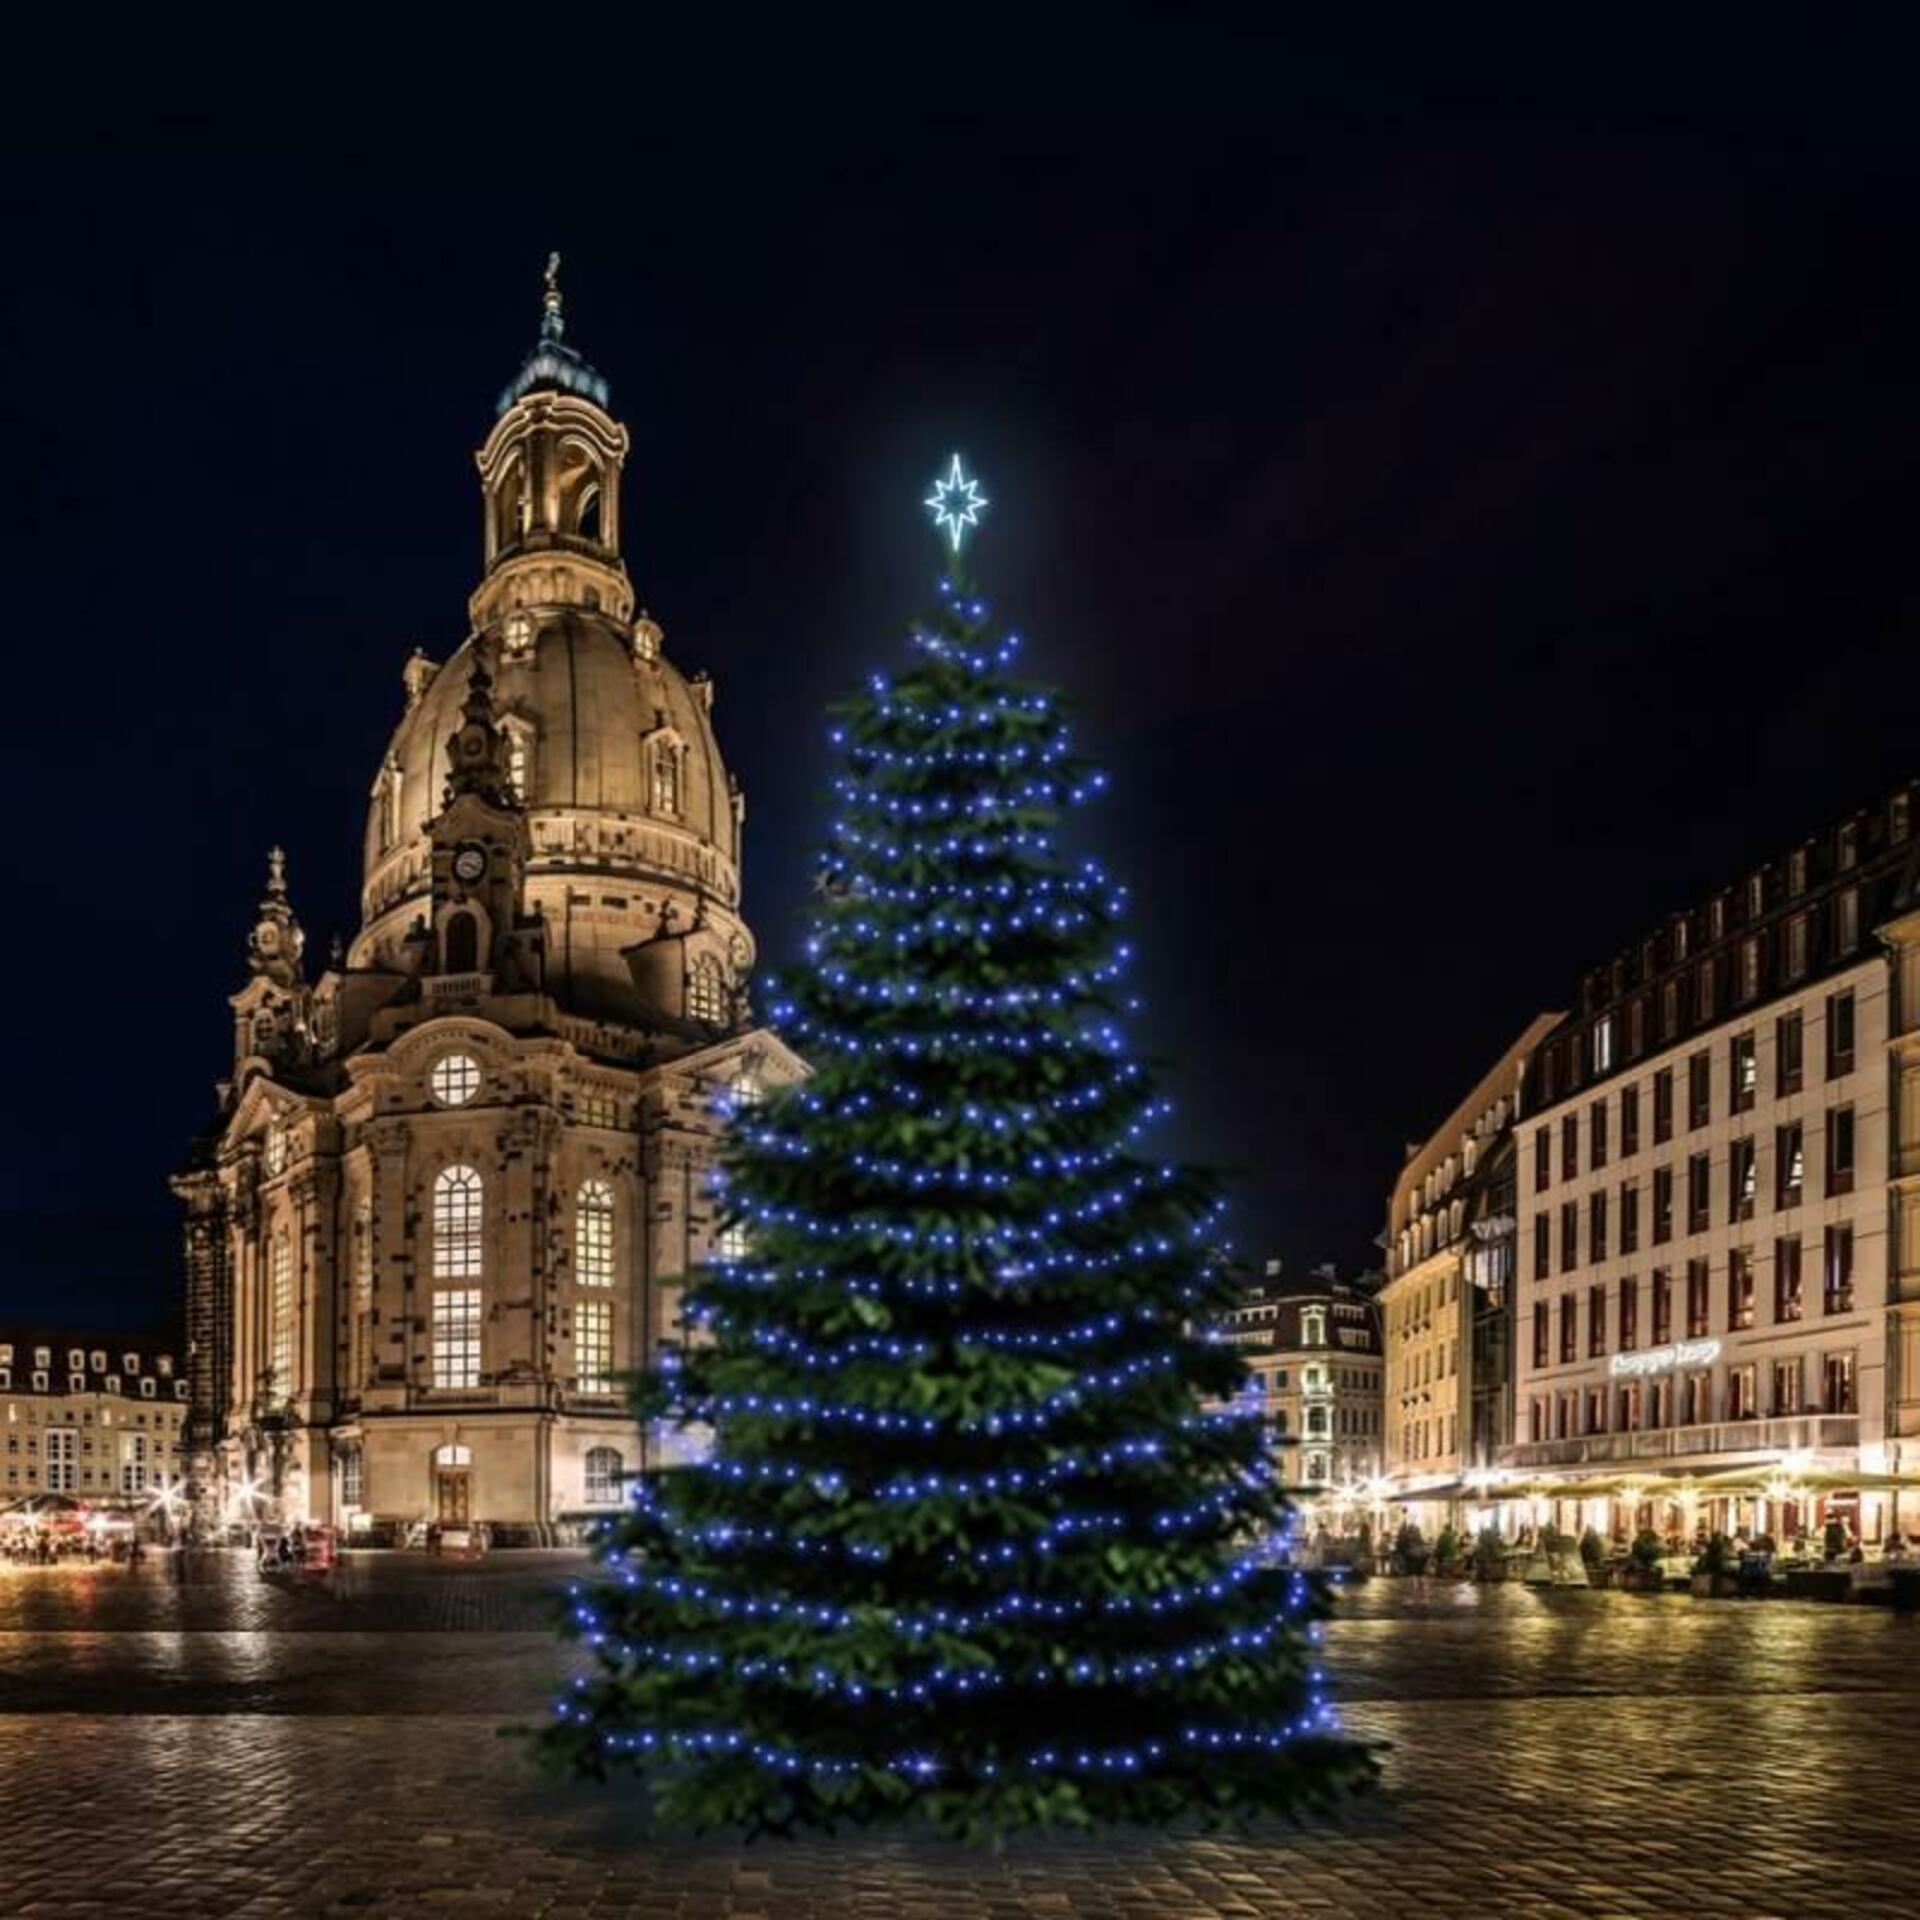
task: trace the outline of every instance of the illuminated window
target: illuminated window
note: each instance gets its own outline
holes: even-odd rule
[[[610,1392],[613,1343],[613,1310],[611,1301],[586,1301],[575,1308],[574,1332],[576,1385],[582,1393]]]
[[[287,1142],[284,1129],[275,1124],[268,1132],[265,1143],[265,1169],[269,1178],[277,1177],[285,1168],[287,1157]]]
[[[652,751],[652,803],[654,811],[678,816],[683,810],[683,753],[678,743],[670,739],[662,739],[655,742]]]
[[[750,1242],[747,1229],[743,1222],[733,1221],[724,1227],[718,1237],[716,1247],[718,1258],[725,1262],[738,1262],[749,1258]]]
[[[612,1287],[614,1280],[614,1197],[611,1187],[603,1181],[589,1179],[579,1190],[576,1203],[575,1254],[578,1283],[585,1286]]]
[[[480,1378],[481,1338],[479,1289],[437,1290],[433,1297],[432,1347],[433,1383],[436,1388],[459,1389],[478,1387]]]
[[[348,1508],[360,1508],[363,1498],[363,1473],[362,1454],[358,1448],[348,1448],[341,1457],[341,1482],[342,1504]]]
[[[515,799],[524,804],[530,799],[531,743],[529,735],[522,728],[510,728],[508,732],[508,775],[509,785]]]
[[[727,1019],[727,998],[724,980],[718,963],[708,956],[695,961],[689,973],[687,988],[687,1009],[690,1018],[709,1024],[721,1024]]]
[[[135,1433],[124,1438],[121,1477],[121,1493],[126,1494],[140,1494],[146,1491],[148,1483],[148,1440],[145,1434]]]
[[[482,1271],[482,1184],[479,1174],[470,1166],[458,1165],[444,1169],[435,1182],[433,1192],[433,1276],[437,1279],[480,1278]]]
[[[1303,1346],[1318,1346],[1326,1344],[1326,1318],[1324,1309],[1311,1308],[1303,1310],[1301,1317],[1301,1338]]]
[[[758,1078],[750,1069],[743,1068],[738,1071],[730,1084],[730,1096],[735,1109],[740,1112],[746,1112],[760,1106],[765,1093]]]
[[[585,1498],[588,1504],[611,1504],[618,1500],[624,1462],[621,1455],[615,1448],[600,1446],[589,1449],[585,1456]]]
[[[433,1065],[428,1085],[433,1098],[442,1106],[455,1107],[467,1104],[477,1095],[481,1082],[481,1072],[477,1063],[469,1054],[457,1053],[445,1056]]]
[[[50,1427],[45,1430],[43,1456],[43,1479],[48,1492],[73,1493],[76,1484],[77,1434],[75,1429]]]
[[[534,630],[532,617],[522,610],[509,615],[503,626],[504,653],[508,659],[525,659],[532,649]]]
[[[290,1237],[284,1228],[274,1235],[271,1251],[270,1286],[271,1361],[270,1398],[277,1402],[291,1393],[293,1365],[293,1273]]]

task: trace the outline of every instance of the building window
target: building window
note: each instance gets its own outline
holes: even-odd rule
[[[1738,993],[1741,1001],[1751,1001],[1759,995],[1762,982],[1762,947],[1760,937],[1754,936],[1741,941],[1739,952]]]
[[[508,783],[515,800],[523,806],[531,799],[531,762],[532,742],[530,734],[523,728],[517,727],[509,729],[507,736]]]
[[[688,1014],[691,1019],[714,1025],[723,1024],[727,1017],[726,991],[720,967],[711,957],[702,957],[694,962],[688,974],[687,995]]]
[[[1706,1339],[1710,1332],[1710,1274],[1707,1260],[1698,1258],[1688,1261],[1686,1271],[1687,1303],[1687,1337],[1691,1339]]]
[[[1826,1118],[1826,1193],[1831,1197],[1853,1192],[1855,1171],[1855,1128],[1853,1107],[1847,1106],[1828,1110]]]
[[[654,812],[675,816],[683,812],[683,751],[671,738],[655,741],[652,752],[652,803]]]
[[[1671,1167],[1659,1167],[1653,1172],[1653,1212],[1652,1235],[1655,1245],[1664,1244],[1673,1238],[1674,1191],[1674,1176]]]
[[[1683,1384],[1681,1424],[1692,1426],[1708,1424],[1711,1420],[1712,1385],[1710,1373],[1697,1371],[1688,1375]]]
[[[609,1301],[582,1301],[576,1306],[574,1324],[576,1385],[584,1393],[605,1393],[610,1391],[613,1347],[613,1303]]]
[[[1608,1193],[1603,1189],[1593,1191],[1589,1200],[1589,1245],[1588,1252],[1590,1260],[1597,1262],[1607,1259],[1608,1225]]]
[[[576,1278],[582,1286],[611,1287],[614,1283],[614,1195],[608,1183],[595,1179],[582,1183],[576,1198],[575,1246]]]
[[[1779,1239],[1775,1244],[1775,1289],[1774,1316],[1776,1323],[1798,1322],[1803,1316],[1801,1241],[1797,1237]]]
[[[1789,895],[1796,897],[1805,891],[1808,877],[1808,858],[1806,849],[1797,849],[1789,855],[1787,873]]]
[[[1534,1136],[1534,1191],[1539,1192],[1547,1191],[1551,1184],[1551,1129],[1543,1126],[1536,1129]]]
[[[476,1288],[438,1290],[434,1293],[432,1331],[433,1386],[443,1389],[472,1389],[480,1384],[481,1344],[480,1291]]]
[[[1592,1071],[1596,1076],[1611,1072],[1615,1063],[1615,1016],[1609,1012],[1598,1019],[1592,1029]]]
[[[1838,830],[1837,847],[1837,864],[1840,871],[1850,871],[1857,865],[1859,845],[1858,824],[1850,821]]]
[[[357,1510],[363,1503],[363,1466],[361,1450],[357,1447],[350,1447],[343,1451],[341,1458],[341,1495],[343,1507]]]
[[[1653,1135],[1655,1144],[1665,1143],[1672,1138],[1674,1127],[1674,1078],[1672,1068],[1665,1068],[1656,1073],[1653,1084]]]
[[[1803,1015],[1798,1009],[1780,1017],[1776,1023],[1776,1068],[1777,1094],[1784,1096],[1801,1091],[1803,1079]]]
[[[1606,1289],[1602,1286],[1591,1286],[1588,1295],[1588,1357],[1603,1357],[1607,1351],[1606,1326]]]
[[[149,1466],[148,1437],[143,1433],[135,1433],[123,1437],[123,1447],[120,1491],[127,1495],[138,1495],[147,1491]]]
[[[276,1403],[285,1400],[292,1392],[294,1330],[292,1250],[289,1235],[283,1227],[274,1234],[270,1256],[270,1328],[271,1336],[269,1398]]]
[[[1808,916],[1803,912],[1792,915],[1787,922],[1785,948],[1785,970],[1789,979],[1801,979],[1807,971],[1809,955],[1808,930]]]
[[[1753,1107],[1757,1095],[1758,1073],[1757,1039],[1754,1032],[1748,1031],[1734,1037],[1730,1044],[1730,1090],[1731,1110],[1736,1113],[1748,1111]]]
[[[1605,1099],[1592,1103],[1589,1116],[1590,1171],[1604,1169],[1608,1160],[1608,1105]]]
[[[1533,1313],[1533,1364],[1536,1369],[1545,1369],[1550,1363],[1549,1310],[1546,1301],[1535,1302]]]
[[[585,1457],[585,1501],[596,1506],[618,1502],[624,1466],[622,1456],[615,1448],[597,1445],[587,1450]]]
[[[1637,1182],[1623,1182],[1620,1190],[1619,1243],[1622,1255],[1637,1252],[1639,1243],[1638,1203],[1639,1187]]]
[[[1301,1337],[1303,1346],[1311,1347],[1324,1346],[1326,1342],[1326,1313],[1324,1308],[1312,1307],[1303,1310],[1301,1316]]]
[[[1689,1129],[1696,1129],[1707,1124],[1711,1117],[1711,1056],[1704,1050],[1691,1056],[1688,1063],[1689,1101]]]
[[[1568,1181],[1579,1173],[1578,1156],[1579,1126],[1577,1113],[1567,1113],[1561,1121],[1561,1178]]]
[[[1835,931],[1836,951],[1842,953],[1851,952],[1859,942],[1860,918],[1859,911],[1860,897],[1858,888],[1847,888],[1837,895],[1835,901]]]
[[[1776,1209],[1798,1205],[1803,1197],[1804,1185],[1804,1135],[1802,1123],[1796,1122],[1776,1128]]]
[[[1665,1345],[1672,1337],[1672,1291],[1670,1270],[1656,1267],[1651,1275],[1651,1337],[1653,1346]]]
[[[1624,1276],[1619,1283],[1619,1342],[1622,1351],[1633,1351],[1638,1345],[1638,1284],[1635,1276]],[[1605,1351],[1602,1347],[1595,1352]]]
[[[1576,1296],[1569,1291],[1560,1296],[1560,1359],[1562,1363],[1572,1363],[1578,1356],[1577,1317]]]
[[[1688,1166],[1688,1233],[1704,1232],[1710,1225],[1710,1203],[1711,1185],[1710,1156],[1705,1152],[1691,1155]]]
[[[478,1093],[481,1082],[481,1072],[476,1060],[465,1052],[445,1055],[433,1065],[429,1077],[429,1088],[432,1098],[443,1107],[458,1107],[469,1103]]]
[[[1587,1389],[1584,1431],[1590,1434],[1604,1433],[1607,1429],[1607,1394],[1605,1388],[1596,1387]]]
[[[1703,1025],[1712,1021],[1716,1012],[1715,961],[1710,957],[1700,962],[1695,973],[1695,1013],[1697,1021]]]
[[[49,1427],[45,1430],[42,1451],[42,1478],[47,1491],[57,1493],[73,1493],[76,1487],[77,1455],[77,1431],[71,1427]]]
[[[1729,1223],[1739,1223],[1753,1218],[1757,1199],[1757,1142],[1749,1136],[1731,1142],[1729,1157]]]
[[[1676,1037],[1679,1023],[1679,982],[1670,977],[1660,987],[1660,1024],[1662,1041],[1669,1041]]]
[[[1823,1297],[1824,1311],[1829,1314],[1851,1311],[1853,1304],[1853,1228],[1849,1225],[1827,1227],[1824,1240]]]
[[[1620,1151],[1623,1158],[1629,1158],[1639,1151],[1639,1098],[1637,1085],[1630,1084],[1622,1088],[1620,1099]]]
[[[1568,1201],[1562,1204],[1560,1215],[1560,1245],[1559,1268],[1562,1273],[1572,1271],[1578,1264],[1578,1208],[1576,1202]]]
[[[1889,803],[1889,842],[1893,845],[1902,845],[1908,840],[1911,830],[1911,796],[1903,792],[1892,797]]]
[[[1774,1360],[1771,1370],[1772,1379],[1771,1412],[1774,1418],[1795,1416],[1801,1411],[1801,1385],[1802,1367],[1800,1357],[1794,1357]]]
[[[1755,1418],[1758,1412],[1756,1389],[1756,1370],[1752,1363],[1729,1368],[1727,1382],[1727,1417],[1730,1422]]]
[[[443,1169],[434,1182],[432,1216],[433,1238],[433,1277],[437,1279],[476,1279],[482,1276],[482,1183],[479,1175],[471,1166],[457,1165]]]
[[[1754,1280],[1751,1255],[1747,1250],[1734,1250],[1729,1254],[1728,1275],[1728,1325],[1730,1331],[1750,1329],[1754,1323]]]
[[[1855,1384],[1855,1361],[1853,1352],[1826,1355],[1823,1362],[1823,1405],[1826,1412],[1832,1414],[1851,1414],[1857,1412]]]
[[[1832,1079],[1853,1071],[1855,1063],[1855,997],[1851,990],[1828,996],[1826,1008],[1826,1077]]]

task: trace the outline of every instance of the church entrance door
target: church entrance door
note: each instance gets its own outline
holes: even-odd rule
[[[470,1483],[471,1477],[468,1469],[440,1467],[436,1471],[437,1511],[438,1522],[444,1527],[463,1527],[469,1524],[471,1515]]]

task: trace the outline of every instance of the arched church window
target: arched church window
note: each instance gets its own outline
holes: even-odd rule
[[[687,1009],[690,1018],[709,1024],[722,1024],[727,1018],[726,988],[720,967],[710,956],[703,956],[694,962],[689,972],[687,988]]]
[[[478,970],[478,927],[474,914],[466,911],[458,911],[449,916],[444,934],[445,970],[451,974],[469,973]]]
[[[652,802],[654,811],[678,816],[683,810],[683,755],[680,746],[671,739],[661,739],[654,743],[652,754]]]
[[[530,734],[520,726],[507,729],[508,779],[514,798],[524,806],[531,797],[532,744]]]
[[[429,1075],[429,1089],[436,1102],[446,1107],[457,1107],[469,1103],[478,1092],[481,1084],[481,1071],[474,1057],[464,1053],[450,1053],[436,1062]]]
[[[516,660],[525,658],[531,650],[534,633],[533,618],[524,611],[516,611],[508,616],[503,626],[503,644],[506,658]]]
[[[614,1281],[614,1194],[605,1181],[591,1179],[583,1183],[576,1198],[575,1253],[577,1280],[582,1286],[611,1287]]]
[[[585,1456],[585,1498],[588,1504],[611,1504],[618,1500],[624,1462],[618,1450],[607,1446],[589,1448]]]
[[[529,513],[524,459],[516,453],[504,472],[496,494],[495,538],[498,548],[506,548],[517,544],[527,528]]]
[[[598,484],[589,484],[579,496],[574,531],[583,539],[596,542],[601,541],[602,497]]]
[[[482,1180],[472,1166],[456,1165],[443,1169],[434,1182],[432,1212],[434,1277],[438,1279],[480,1278],[482,1271]]]
[[[287,1230],[281,1227],[273,1237],[270,1258],[270,1315],[271,1337],[269,1398],[277,1403],[287,1398],[292,1390],[293,1354],[293,1276],[291,1243]]]

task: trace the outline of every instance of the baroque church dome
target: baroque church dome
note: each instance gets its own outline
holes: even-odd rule
[[[442,809],[450,767],[448,752],[477,659],[488,671],[530,842],[525,905],[545,920],[548,988],[571,1011],[632,1026],[692,1016],[718,1024],[716,992],[732,1015],[753,957],[752,937],[739,917],[742,800],[720,757],[711,719],[712,682],[683,673],[665,654],[662,629],[635,605],[620,549],[619,485],[628,436],[606,411],[607,385],[561,337],[558,294],[550,285],[541,340],[506,393],[494,429],[476,456],[482,482],[486,571],[468,606],[473,630],[443,666],[417,652],[403,673],[408,703],[374,779],[365,836],[362,928],[350,956],[355,967],[394,967],[431,897],[431,843],[426,824]]]

